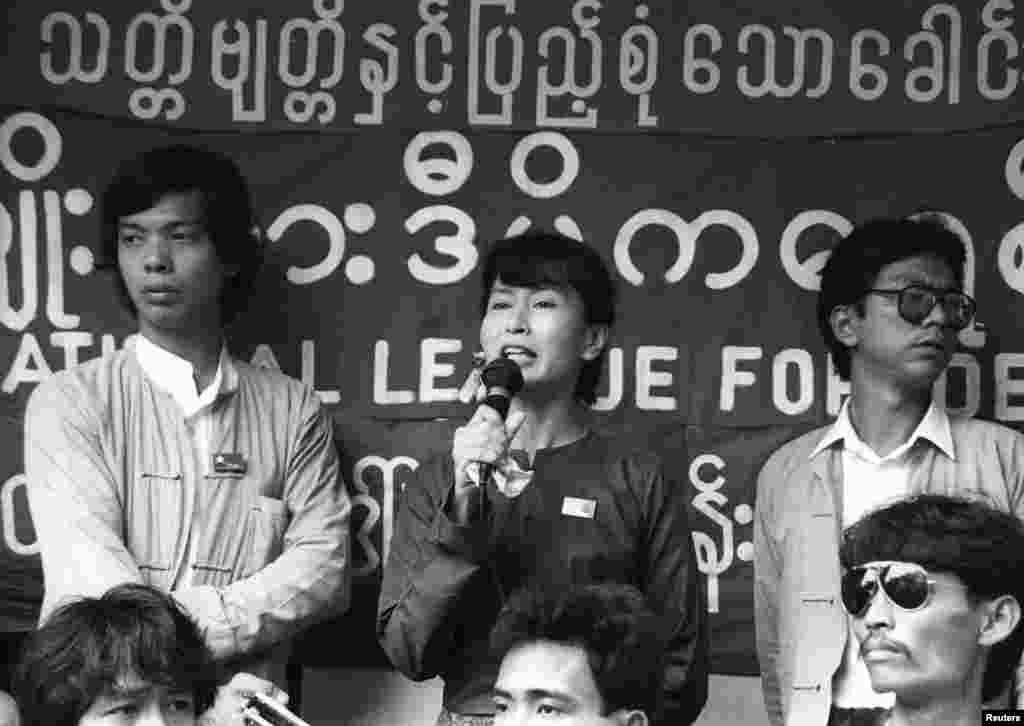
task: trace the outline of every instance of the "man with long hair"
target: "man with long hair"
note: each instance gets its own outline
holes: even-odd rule
[[[894,693],[893,709],[877,713],[877,723],[887,726],[941,725],[946,726],[981,726],[983,701],[994,699],[1011,683],[1024,646],[1024,628],[1020,625],[1024,595],[1024,524],[1015,516],[978,501],[924,493],[871,512],[845,531],[840,552],[842,569],[842,601],[853,622],[853,631],[874,690]]]
[[[263,254],[246,182],[234,162],[221,154],[185,145],[149,150],[122,163],[101,198],[104,256],[116,275],[116,288],[138,322],[138,333],[126,347],[48,378],[33,393],[26,411],[25,457],[28,497],[40,547],[44,579],[43,622],[62,602],[83,596],[97,596],[120,583],[145,583],[171,594],[199,624],[214,655],[236,672],[253,674],[282,686],[291,638],[310,624],[345,609],[348,601],[348,497],[341,479],[331,423],[312,389],[276,371],[250,365],[228,353],[225,327],[244,309]]]

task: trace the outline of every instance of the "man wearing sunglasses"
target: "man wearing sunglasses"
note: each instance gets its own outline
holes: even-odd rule
[[[891,712],[880,710],[873,722],[890,726],[921,724],[968,726],[982,724],[982,702],[997,696],[1009,683],[1024,646],[1024,628],[1020,627],[1024,587],[1024,526],[1018,518],[980,502],[939,495],[919,495],[868,514],[845,532],[840,551],[842,569],[842,603],[852,619],[856,640],[875,690],[894,692],[895,702]]]
[[[960,238],[933,219],[873,220],[857,227],[836,246],[823,270],[817,309],[820,328],[840,378],[850,381],[850,393],[835,422],[787,443],[767,460],[758,479],[755,526],[755,619],[765,702],[772,726],[849,726],[862,710],[892,706],[893,694],[875,692],[839,598],[838,546],[841,529],[884,503],[918,492],[983,492],[1005,510],[1022,513],[1024,494],[1024,437],[1007,427],[948,415],[932,397],[932,386],[946,368],[955,349],[958,332],[971,323],[976,303],[962,291],[965,250]]]

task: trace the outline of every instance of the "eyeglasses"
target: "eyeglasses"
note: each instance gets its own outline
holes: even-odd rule
[[[857,618],[863,616],[880,587],[890,602],[906,611],[915,611],[923,609],[930,601],[935,591],[936,582],[928,576],[928,572],[922,566],[915,563],[885,561],[871,563],[848,569],[841,577],[841,598],[846,611]],[[869,577],[869,573],[875,573],[875,577]]]
[[[920,325],[928,316],[937,304],[941,304],[949,326],[957,330],[965,329],[976,313],[976,302],[969,296],[959,290],[940,290],[918,285],[912,285],[901,289],[867,289],[865,293],[897,295],[897,308],[901,318],[914,325]]]

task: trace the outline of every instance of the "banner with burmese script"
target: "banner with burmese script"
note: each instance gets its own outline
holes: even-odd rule
[[[534,227],[554,228],[590,244],[604,256],[620,288],[620,310],[596,410],[601,426],[662,445],[677,483],[689,494],[695,551],[708,590],[714,669],[721,673],[756,673],[752,605],[752,522],[755,474],[771,450],[836,413],[845,389],[831,369],[813,320],[818,274],[831,246],[860,219],[928,211],[941,213],[969,248],[966,285],[980,309],[937,393],[951,409],[1020,426],[1024,415],[1024,163],[1024,92],[1017,29],[1024,18],[1011,0],[828,9],[806,0],[783,3],[639,2],[472,0],[459,2],[261,4],[239,0],[210,4],[165,0],[135,4],[39,0],[6,8],[0,138],[0,631],[32,628],[42,590],[37,548],[24,493],[20,428],[27,396],[44,377],[123,345],[134,324],[113,297],[109,273],[98,269],[97,201],[119,158],[163,143],[187,141],[234,157],[250,181],[268,247],[268,262],[252,305],[230,337],[236,355],[282,370],[314,387],[334,418],[353,510],[355,596],[352,611],[305,637],[299,655],[309,665],[382,664],[373,631],[376,597],[403,488],[426,456],[449,448],[452,429],[468,412],[454,400],[477,345],[481,253],[488,241]]]

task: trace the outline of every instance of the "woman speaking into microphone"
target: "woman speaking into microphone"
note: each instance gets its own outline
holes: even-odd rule
[[[586,245],[555,233],[532,233],[495,242],[484,259],[481,301],[480,342],[486,365],[470,374],[460,394],[464,402],[479,401],[470,421],[455,431],[450,451],[423,463],[401,497],[378,609],[378,638],[394,666],[416,681],[440,675],[444,681],[443,707],[437,724],[490,725],[495,709],[491,693],[498,666],[488,646],[490,630],[505,599],[521,588],[547,588],[603,581],[636,585],[664,618],[666,654],[662,708],[653,723],[689,724],[696,719],[706,699],[708,666],[705,599],[699,583],[687,514],[685,480],[665,470],[660,456],[650,449],[594,430],[591,415],[615,312],[615,285],[600,255]],[[572,708],[556,700],[538,709]]]

